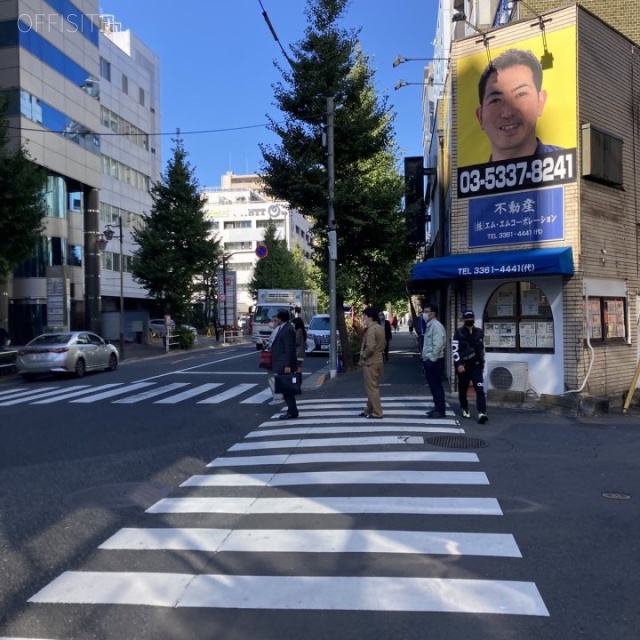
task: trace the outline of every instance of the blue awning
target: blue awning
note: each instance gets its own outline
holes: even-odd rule
[[[411,283],[424,280],[446,280],[464,278],[480,279],[495,278],[523,278],[536,276],[557,275],[571,276],[574,272],[572,253],[572,247],[545,248],[449,255],[444,257],[428,259],[413,266],[411,274]]]

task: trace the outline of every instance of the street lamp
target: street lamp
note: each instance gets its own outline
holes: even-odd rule
[[[97,241],[99,249],[102,251],[106,248],[108,242],[115,238],[119,240],[120,249],[119,268],[120,292],[119,315],[119,344],[120,360],[125,360],[124,349],[124,311],[123,264],[124,259],[123,250],[122,216],[118,217],[118,224],[119,233],[116,237],[113,225],[107,224],[102,236]]]
[[[417,61],[448,61],[448,58],[440,57],[418,58],[408,58],[401,55],[398,55],[394,61],[392,66],[395,68],[401,64],[408,62]]]

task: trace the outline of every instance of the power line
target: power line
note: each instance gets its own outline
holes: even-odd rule
[[[175,131],[169,132],[143,133],[130,133],[104,132],[106,133],[92,131],[76,132],[72,132],[65,130],[55,130],[44,128],[29,128],[23,127],[9,126],[6,128],[15,130],[48,133],[64,134],[85,135],[114,136],[172,136],[177,135]],[[184,131],[180,130],[180,135],[189,135],[218,133],[243,130],[255,128],[264,128],[270,126],[271,123],[264,123],[262,124],[250,125],[235,127],[215,129],[204,130]]]
[[[274,39],[280,48],[285,58],[291,67],[295,71],[293,62],[287,53],[279,39],[275,30],[263,5],[262,0],[258,0],[262,11],[262,15]]]

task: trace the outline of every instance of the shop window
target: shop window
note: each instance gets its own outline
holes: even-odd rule
[[[614,341],[621,342],[625,341],[627,336],[625,298],[619,297],[589,297],[587,302],[588,306],[588,325],[587,329],[590,341],[594,344]]]
[[[483,328],[485,337],[485,347],[488,352],[506,352],[517,353],[528,352],[537,353],[541,352],[550,353],[554,352],[554,328],[553,317],[549,300],[542,290],[531,282],[522,281],[504,284],[497,289],[490,298],[484,316]]]

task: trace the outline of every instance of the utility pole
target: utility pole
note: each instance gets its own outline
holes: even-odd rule
[[[335,378],[337,374],[337,328],[336,273],[337,249],[337,228],[334,209],[335,187],[334,144],[334,97],[329,97],[326,104],[327,112],[327,162],[328,184],[328,237],[329,259],[329,289],[330,311],[330,357],[329,362],[330,378]]]

